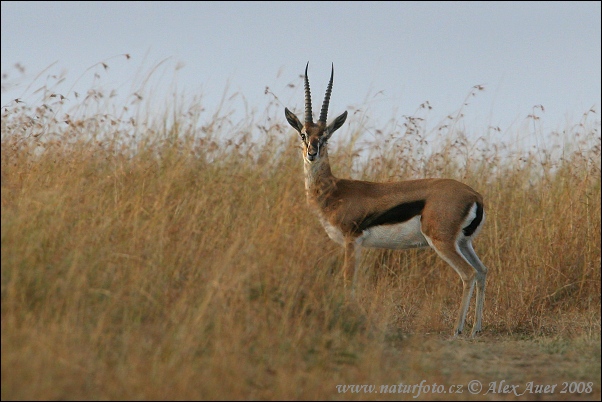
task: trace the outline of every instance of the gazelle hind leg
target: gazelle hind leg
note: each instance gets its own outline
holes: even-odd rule
[[[482,315],[484,304],[487,269],[480,260],[473,249],[471,241],[468,237],[458,242],[458,246],[461,252],[469,263],[473,266],[476,271],[476,280],[477,284],[476,295],[475,322],[472,333],[473,338],[482,328]]]
[[[427,237],[428,242],[441,258],[449,264],[460,275],[463,285],[463,291],[461,304],[456,326],[455,331],[456,336],[462,333],[465,323],[466,318],[476,279],[476,273],[474,268],[467,262],[465,258],[458,250],[455,243],[430,239]]]

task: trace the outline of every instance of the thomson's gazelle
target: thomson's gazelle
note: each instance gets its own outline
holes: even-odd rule
[[[306,195],[309,206],[315,212],[330,238],[345,248],[344,269],[345,284],[354,287],[362,247],[401,249],[429,246],[459,274],[463,283],[463,292],[460,310],[455,330],[456,335],[462,333],[473,289],[476,282],[476,321],[472,332],[473,336],[481,330],[487,268],[482,263],[474,252],[471,242],[482,226],[484,219],[483,199],[480,194],[465,184],[449,179],[427,179],[382,183],[342,179],[333,176],[328,159],[327,142],[331,135],[344,124],[347,116],[347,111],[337,117],[331,124],[327,126],[327,115],[333,80],[333,69],[317,123],[313,122],[311,98],[306,65],[305,74],[305,124],[301,123],[294,113],[285,108],[286,120],[299,133],[302,140]]]

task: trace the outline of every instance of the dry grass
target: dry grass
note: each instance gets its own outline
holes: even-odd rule
[[[458,275],[429,249],[398,252],[373,250],[365,253],[356,302],[347,298],[341,285],[342,249],[329,240],[306,206],[297,137],[286,127],[280,106],[268,110],[260,125],[231,124],[223,111],[202,124],[203,105],[193,102],[155,122],[134,113],[111,114],[92,92],[65,116],[61,97],[47,89],[39,106],[13,102],[2,109],[1,277],[2,323],[2,399],[413,399],[414,394],[338,393],[336,385],[366,384],[371,385],[420,384],[464,385],[463,394],[422,393],[417,399],[515,399],[513,394],[484,394],[492,381],[514,384],[559,384],[554,394],[524,394],[522,399],[600,399],[600,122],[592,111],[565,133],[549,133],[549,146],[525,150],[497,139],[495,134],[472,141],[461,129],[461,113],[426,132],[418,116],[369,130],[375,134],[369,145],[357,135],[367,128],[352,117],[331,158],[335,175],[376,180],[440,176],[462,179],[486,196],[487,221],[474,246],[489,271],[483,335],[475,340],[450,338],[462,290]],[[563,382],[591,383],[591,392],[561,393]],[[475,378],[484,384],[483,393],[469,395],[466,385]],[[532,114],[533,130],[538,130],[538,118]]]

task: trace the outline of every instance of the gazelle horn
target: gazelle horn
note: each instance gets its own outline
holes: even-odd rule
[[[329,102],[332,90],[333,81],[334,67],[332,63],[332,65],[331,75],[330,79],[326,92],[320,115],[319,121],[324,123],[325,124],[326,124]]]
[[[305,73],[304,86],[305,84],[305,122],[308,123],[313,123],[312,109],[310,89],[308,77],[307,73],[309,61],[306,66]]]

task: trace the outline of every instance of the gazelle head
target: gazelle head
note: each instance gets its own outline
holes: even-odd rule
[[[286,108],[285,111],[286,118],[289,123],[300,135],[303,147],[303,154],[305,161],[312,163],[320,160],[321,156],[327,155],[326,151],[327,141],[334,132],[342,126],[347,117],[347,110],[339,116],[327,127],[327,117],[329,102],[332,90],[334,68],[332,67],[331,75],[323,103],[319,119],[317,123],[313,123],[311,96],[307,72],[309,61],[306,66],[304,82],[305,90],[305,122],[303,125],[295,114]]]

